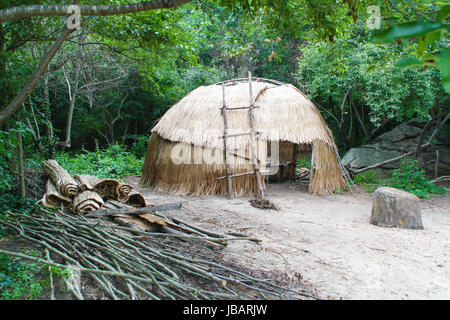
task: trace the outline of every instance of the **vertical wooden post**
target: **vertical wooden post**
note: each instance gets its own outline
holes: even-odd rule
[[[435,169],[435,177],[437,180],[438,176],[438,171],[439,155],[439,151],[440,150],[436,149],[436,154]]]
[[[22,137],[20,132],[18,132],[18,145],[19,175],[19,185],[20,199],[24,199],[26,194],[25,189],[24,171],[23,160],[23,152]]]
[[[315,164],[314,153],[315,152],[314,148],[314,144],[312,142],[311,144],[311,154],[310,171],[310,176],[309,187],[311,187],[314,177],[314,168]]]
[[[250,106],[249,111],[250,133],[250,147],[252,154],[253,165],[254,167],[255,172],[255,176],[259,190],[259,194],[260,198],[264,197],[264,192],[262,184],[261,179],[260,173],[257,161],[257,157],[255,145],[255,141],[254,120],[254,116],[253,112],[254,108],[254,100],[253,102],[252,84],[251,85],[252,76],[250,70],[248,74],[249,80],[249,84]]]
[[[222,112],[224,123],[224,133],[223,137],[224,145],[225,160],[227,173],[228,193],[229,200],[232,196],[233,192],[232,188],[232,184],[231,171],[229,154],[228,147],[228,123],[226,106],[225,97],[225,87],[223,83],[222,84],[223,101]]]

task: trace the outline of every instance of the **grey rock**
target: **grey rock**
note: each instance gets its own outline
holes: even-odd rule
[[[366,167],[398,156],[407,152],[414,151],[417,145],[421,133],[425,125],[426,121],[410,120],[383,134],[374,139],[373,143],[350,149],[342,159],[343,164],[348,164],[351,160],[350,167],[356,169]],[[450,139],[443,129],[438,135],[435,144],[421,151],[418,158],[418,166],[428,174],[434,176],[436,157],[436,150],[439,150],[438,173],[439,176],[450,174]],[[401,161],[397,161],[379,168],[387,170],[395,169],[399,167]],[[426,136],[422,143],[427,142],[433,128]],[[355,160],[351,161],[355,156]]]

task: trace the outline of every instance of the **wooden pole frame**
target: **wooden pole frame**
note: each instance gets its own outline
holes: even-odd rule
[[[224,136],[223,134],[224,148],[225,159],[227,174],[228,196],[229,200],[231,198],[233,194],[231,174],[230,157],[228,149],[228,127],[227,110],[225,98],[225,87],[223,83],[222,85],[222,91],[223,99],[222,114],[224,122]]]
[[[252,89],[252,76],[249,70],[248,77],[249,88],[250,104],[249,113],[250,135],[250,147],[252,154],[252,159],[254,170],[255,178],[256,178],[259,191],[259,197],[262,198],[264,197],[264,192],[261,180],[261,177],[258,165],[255,144],[256,138],[255,140],[254,119],[254,103]]]

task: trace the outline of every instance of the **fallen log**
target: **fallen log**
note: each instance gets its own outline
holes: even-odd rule
[[[434,183],[446,181],[450,181],[450,175],[446,176],[442,176],[433,180],[430,181],[433,183]]]

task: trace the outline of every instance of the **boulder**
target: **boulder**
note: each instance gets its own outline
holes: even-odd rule
[[[347,164],[351,161],[350,166],[353,170],[369,166],[401,155],[401,154],[415,150],[421,133],[425,125],[426,121],[410,120],[383,134],[374,139],[372,143],[351,149],[346,153],[342,159],[343,165]],[[439,133],[432,146],[422,150],[418,158],[418,166],[428,174],[434,176],[434,172],[436,160],[436,150],[439,150],[438,173],[439,176],[450,174],[450,139],[445,127]],[[399,167],[401,161],[397,161],[379,168],[387,170],[395,169]],[[423,144],[427,141],[433,130],[430,130],[424,139]]]
[[[409,229],[423,229],[420,206],[420,202],[418,197],[408,192],[394,188],[386,187],[380,187],[373,193],[373,204],[370,222],[375,225],[383,227],[395,227]]]

